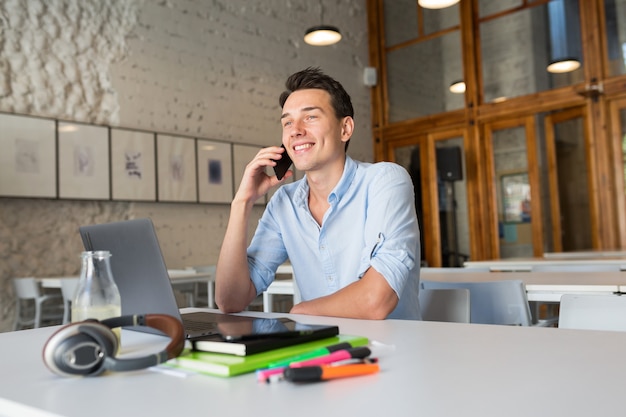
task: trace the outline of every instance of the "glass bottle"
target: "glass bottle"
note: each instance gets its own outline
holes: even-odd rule
[[[87,251],[81,253],[82,263],[80,278],[72,304],[71,313],[71,321],[76,322],[88,319],[94,319],[101,320],[113,317],[117,317],[121,315],[121,299],[119,291],[114,281],[110,265],[110,259],[111,255],[109,251]],[[121,333],[119,328],[113,330],[120,342]]]

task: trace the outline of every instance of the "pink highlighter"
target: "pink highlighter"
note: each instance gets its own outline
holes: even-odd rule
[[[330,364],[351,359],[362,359],[366,358],[371,354],[371,350],[367,347],[357,347],[336,351],[324,356],[298,362],[290,363],[289,368],[299,368],[309,366],[314,366]]]

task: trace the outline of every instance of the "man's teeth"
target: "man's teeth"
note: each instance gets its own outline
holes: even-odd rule
[[[294,147],[294,150],[297,151],[307,149],[312,147],[314,145],[310,144],[304,144],[302,145],[298,145]]]

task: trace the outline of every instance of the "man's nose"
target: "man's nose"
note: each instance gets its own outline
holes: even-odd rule
[[[304,135],[305,130],[304,127],[303,123],[300,121],[294,121],[292,125],[291,136],[294,137],[298,137]]]

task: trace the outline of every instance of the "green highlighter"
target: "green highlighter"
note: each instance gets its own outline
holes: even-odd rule
[[[348,349],[352,347],[348,342],[341,343],[317,349],[298,355],[288,358],[278,362],[270,363],[267,368],[288,367],[291,363],[296,362],[302,361],[319,357],[327,355],[333,352],[341,350]]]

